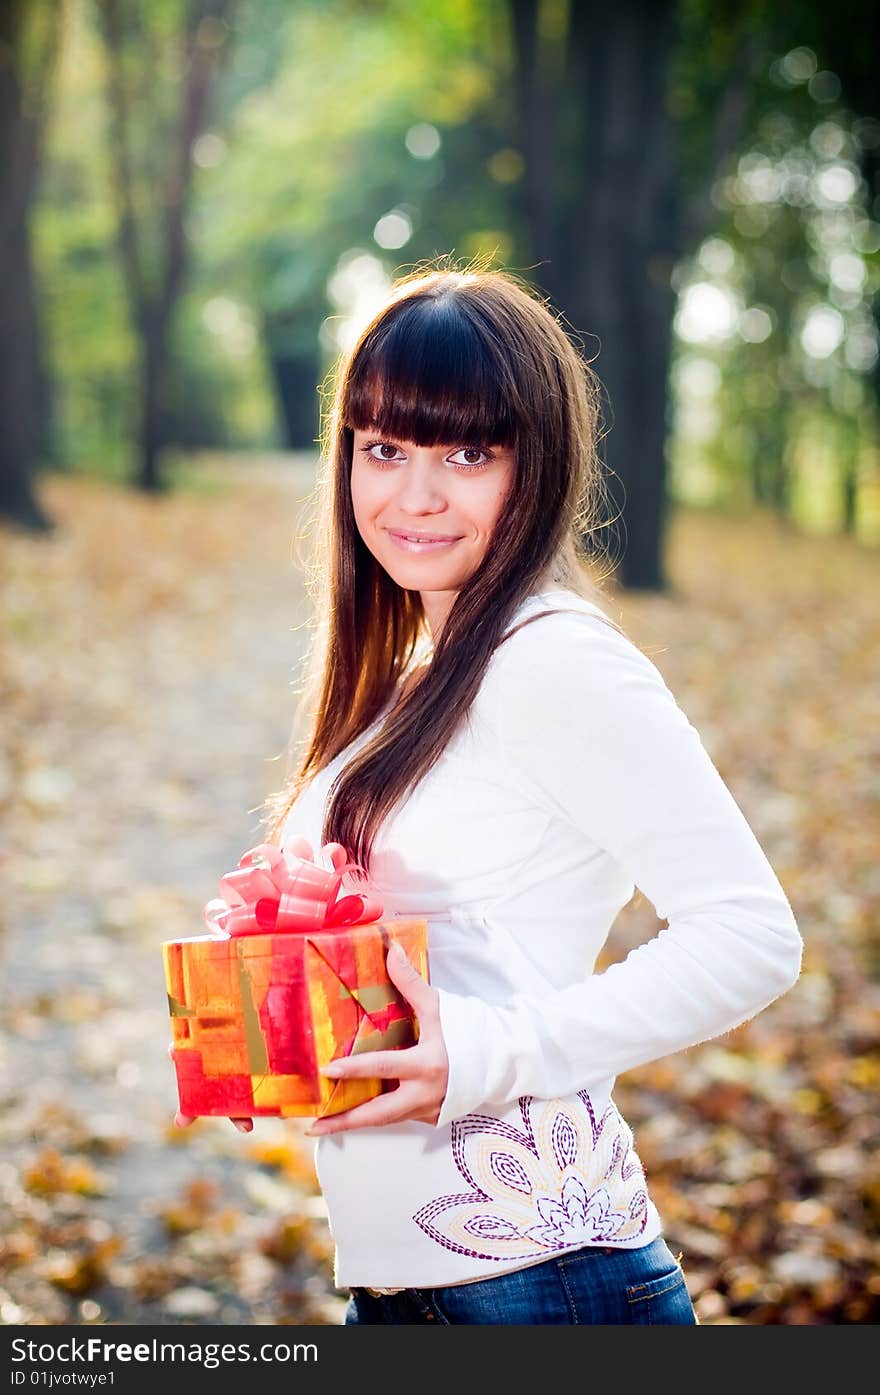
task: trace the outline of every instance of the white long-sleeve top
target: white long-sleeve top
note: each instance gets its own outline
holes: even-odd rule
[[[429,978],[439,994],[441,1023],[450,1065],[447,1091],[437,1125],[410,1122],[333,1134],[316,1141],[316,1164],[336,1251],[337,1286],[434,1287],[496,1275],[587,1244],[637,1248],[663,1232],[629,1129],[611,1097],[617,1074],[727,1032],[761,1010],[796,983],[803,945],[790,904],[754,833],[656,666],[591,603],[568,591],[551,590],[527,598],[507,628],[540,611],[554,611],[512,633],[495,651],[466,723],[428,775],[385,823],[375,844],[370,879],[387,917],[422,916],[428,920]],[[638,886],[667,924],[657,935],[599,974],[593,968],[616,916]],[[282,837],[302,832],[317,849],[331,780],[374,731],[373,726],[315,777],[290,810]]]

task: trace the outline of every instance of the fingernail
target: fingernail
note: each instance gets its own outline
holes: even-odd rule
[[[331,1077],[337,1077],[342,1074],[343,1068],[341,1063],[334,1061],[322,1067],[321,1068],[321,1073],[326,1076]]]
[[[401,960],[407,960],[406,954],[399,942],[393,940],[391,947],[391,953],[397,958]]]

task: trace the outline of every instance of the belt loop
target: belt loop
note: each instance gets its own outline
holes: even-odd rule
[[[437,1314],[431,1299],[432,1290],[422,1290],[415,1288],[406,1289],[407,1296],[425,1321],[434,1323],[437,1319]]]

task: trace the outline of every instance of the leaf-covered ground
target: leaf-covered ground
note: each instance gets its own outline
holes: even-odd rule
[[[308,619],[297,537],[307,522],[313,463],[300,458],[195,467],[190,489],[152,500],[88,478],[46,477],[40,490],[59,527],[49,539],[4,532],[0,541],[0,692],[4,737],[0,760],[0,960],[0,1323],[331,1324],[341,1321],[345,1295],[333,1289],[330,1239],[302,1124],[261,1119],[249,1137],[222,1121],[202,1120],[182,1134],[170,1125],[175,1105],[160,940],[201,931],[201,908],[258,832],[258,805],[281,782]],[[876,620],[879,554],[844,541],[794,537],[769,519],[675,516],[669,534],[669,595],[611,595],[613,610],[662,671],[743,809],[787,891],[806,941],[804,974],[797,988],[734,1034],[621,1077],[616,1091],[704,1324],[840,1324],[877,1322],[880,1315],[880,1154],[877,1149],[880,1084],[880,645]],[[658,929],[652,906],[638,893],[616,921],[604,963]]]

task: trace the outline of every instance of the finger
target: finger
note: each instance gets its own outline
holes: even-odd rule
[[[402,1121],[412,1116],[419,1105],[412,1090],[402,1086],[398,1090],[376,1098],[352,1109],[333,1115],[315,1119],[305,1131],[306,1136],[314,1137],[362,1128],[378,1126]]]
[[[344,846],[337,842],[331,842],[322,846],[321,851],[321,857],[324,859],[329,859],[335,871],[341,871],[347,864],[349,860],[348,854]]]
[[[417,1015],[428,1012],[434,1007],[436,1000],[436,993],[412,964],[400,944],[395,941],[390,947],[386,957],[386,966],[389,977],[405,999],[415,1010]]]
[[[250,1133],[253,1129],[253,1119],[246,1117],[235,1117],[230,1120],[239,1131]],[[185,1115],[179,1110],[175,1113],[174,1120],[175,1127],[184,1128],[191,1126],[195,1121],[195,1117]]]
[[[314,853],[312,845],[307,838],[302,835],[294,835],[284,843],[283,851],[294,857],[299,857],[308,861],[314,861]]]
[[[331,1061],[321,1068],[321,1074],[333,1079],[410,1079],[419,1074],[418,1058],[413,1059],[418,1047],[359,1053]]]

